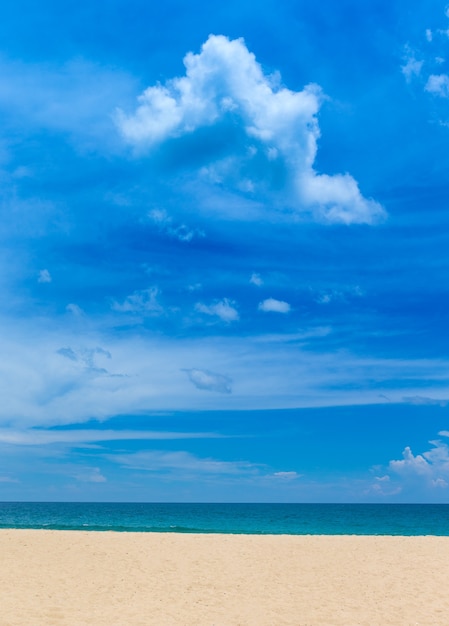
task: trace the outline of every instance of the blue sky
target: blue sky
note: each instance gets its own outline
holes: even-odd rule
[[[403,3],[396,0],[298,2],[158,3],[116,0],[68,3],[19,1],[0,7],[0,273],[1,303],[0,500],[445,502],[449,494],[448,226],[449,106],[449,7],[440,1]]]

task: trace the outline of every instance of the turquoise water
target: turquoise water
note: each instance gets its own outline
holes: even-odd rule
[[[0,502],[0,528],[18,528],[112,531],[127,532],[131,531],[152,532],[269,534],[329,534],[386,535],[449,535],[449,504],[240,504],[112,503],[19,503]]]

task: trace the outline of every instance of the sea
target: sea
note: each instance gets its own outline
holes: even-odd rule
[[[449,536],[449,504],[277,504],[186,503],[88,503],[0,502],[0,529],[36,529],[135,532],[195,533],[318,535],[396,535],[411,536],[426,535]]]

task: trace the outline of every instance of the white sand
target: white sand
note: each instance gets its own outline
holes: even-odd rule
[[[99,626],[178,625],[189,626],[266,625],[325,626],[449,625],[449,537],[272,536],[200,535],[1,530],[0,535],[0,626]]]

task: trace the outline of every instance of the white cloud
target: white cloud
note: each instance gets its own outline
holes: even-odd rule
[[[162,231],[166,233],[171,237],[175,238],[183,242],[190,242],[195,237],[205,237],[204,232],[196,229],[192,229],[182,223],[178,224],[175,224],[173,218],[163,209],[154,209],[149,212],[148,216],[153,222],[159,226]]]
[[[403,397],[403,401],[409,404],[418,405],[434,405],[444,407],[449,404],[449,399],[441,399],[431,398],[417,395],[415,396],[407,396]]]
[[[432,30],[428,28],[427,28],[425,32],[425,35],[428,42],[432,42],[433,36]]]
[[[400,402],[404,395],[449,398],[449,361],[442,359],[424,359],[410,360],[361,357],[350,352],[326,350],[322,340],[332,330],[325,327],[299,330],[295,333],[236,336],[232,333],[171,339],[149,329],[140,328],[123,333],[110,333],[106,325],[101,332],[88,317],[62,316],[51,325],[40,319],[21,320],[2,316],[0,321],[3,331],[0,337],[0,351],[9,357],[0,361],[0,426],[28,427],[80,423],[93,419],[104,420],[116,415],[147,414],[157,411],[196,410],[214,410],[222,408],[224,398],[228,408],[233,410],[270,409],[381,403],[379,395],[387,389],[391,402]],[[209,392],[200,393],[184,371],[192,369],[192,362],[199,371],[194,377],[197,382],[208,383],[202,372],[229,376],[233,381],[233,393],[225,395]],[[110,358],[95,351],[98,346],[110,354]],[[115,315],[102,320],[116,325]],[[93,358],[93,369],[88,366],[89,358]],[[225,379],[223,388],[232,383]]]
[[[202,284],[200,283],[194,283],[196,284],[191,284],[186,286],[187,291],[192,292],[198,291],[202,289]]]
[[[108,481],[101,473],[100,469],[97,467],[88,467],[86,468],[82,468],[82,470],[75,474],[74,477],[77,480],[81,482],[98,483],[103,483]]]
[[[320,304],[328,304],[334,301],[340,301],[345,302],[349,298],[356,298],[364,296],[364,291],[357,285],[345,287],[341,290],[331,290],[327,292],[322,293],[316,297],[315,301]]]
[[[2,86],[0,93],[0,104],[3,116],[10,116],[29,132],[30,127],[42,132],[43,128],[68,134],[75,143],[87,148],[107,146],[108,150],[115,149],[117,142],[110,113],[117,101],[117,93],[123,103],[129,101],[129,97],[135,86],[133,81],[130,77],[114,68],[106,68],[81,60],[77,60],[61,65],[23,63],[19,61],[7,61],[0,59],[0,79]]]
[[[389,470],[395,474],[400,476],[402,480],[409,483],[424,482],[427,486],[439,488],[447,488],[449,481],[449,446],[439,440],[429,442],[434,446],[430,450],[415,456],[408,445],[403,452],[403,459],[390,461],[389,466]]]
[[[70,347],[63,347],[56,350],[57,354],[66,358],[75,363],[79,364],[81,368],[92,373],[103,374],[108,374],[107,370],[103,367],[105,358],[109,360],[113,357],[110,352],[100,347],[92,348],[86,348],[75,351]]]
[[[253,341],[261,343],[274,343],[278,344],[287,343],[306,343],[311,340],[327,336],[332,332],[332,327],[316,327],[296,333],[287,333],[265,334],[258,336],[257,335],[253,337]]]
[[[401,68],[402,72],[406,79],[409,83],[414,76],[420,76],[421,72],[424,62],[416,60],[416,59],[413,55],[408,57],[405,64]]]
[[[66,311],[76,317],[80,317],[84,315],[84,313],[83,309],[76,304],[74,303],[69,303],[66,307]]]
[[[409,446],[407,446],[403,452],[403,459],[390,461],[389,468],[396,473],[403,475],[417,474],[420,475],[428,475],[431,471],[431,466],[422,455],[414,456]]]
[[[52,278],[49,271],[46,269],[44,269],[39,271],[38,280],[39,283],[48,283],[52,282]]]
[[[317,140],[320,134],[317,118],[322,99],[321,88],[312,84],[297,92],[279,86],[279,81],[265,75],[254,55],[246,47],[243,39],[230,40],[224,36],[211,35],[203,45],[199,54],[188,53],[184,58],[185,76],[171,79],[163,85],[151,86],[139,96],[137,109],[129,116],[119,109],[116,120],[118,127],[125,140],[138,149],[148,149],[168,139],[190,134],[202,127],[211,127],[230,115],[241,121],[245,134],[262,147],[268,163],[273,163],[281,159],[289,175],[293,207],[298,211],[311,211],[319,218],[331,223],[374,223],[386,215],[381,205],[362,196],[357,183],[349,174],[330,176],[323,174],[318,175],[313,168],[317,150]],[[234,177],[233,184],[236,189],[248,193],[255,192],[258,182],[245,176]],[[220,182],[227,173],[212,166],[207,169]],[[234,170],[240,159],[227,158],[226,167]],[[245,156],[247,164],[257,151],[256,147]]]
[[[440,97],[445,98],[449,98],[449,76],[446,74],[441,74],[439,75],[431,74],[428,79],[425,88],[425,90]]]
[[[313,206],[317,215],[322,219],[330,223],[343,223],[348,225],[352,223],[372,223],[384,217],[384,212],[381,206],[375,201],[363,197],[354,178],[348,174],[329,176],[325,174],[318,175],[305,171],[298,179],[298,192],[307,205]]]
[[[320,304],[329,304],[335,297],[333,293],[326,293],[321,295],[316,298],[316,302]]]
[[[210,458],[202,458],[185,451],[141,451],[133,454],[110,456],[111,460],[131,469],[147,471],[163,471],[178,474],[179,478],[190,479],[190,474],[234,475],[244,473],[257,473],[257,467],[249,462],[232,462],[217,460]]]
[[[367,491],[381,497],[390,497],[400,494],[403,499],[411,497],[416,498],[422,498],[429,501],[440,498],[437,492],[447,489],[449,485],[449,446],[440,440],[429,441],[433,448],[415,456],[409,446],[405,447],[402,454],[402,459],[391,460],[386,468],[384,468],[385,473],[381,475],[375,475],[374,480]],[[443,437],[449,434],[443,431],[438,434]],[[378,472],[381,467],[375,467],[374,471]]]
[[[285,481],[289,481],[294,480],[300,477],[301,477],[301,475],[294,471],[279,471],[281,472],[276,472],[275,471],[274,476],[280,479]]]
[[[291,308],[289,303],[271,298],[269,298],[259,303],[258,308],[260,311],[267,312],[288,313]]]
[[[193,368],[191,369],[184,369],[189,379],[198,389],[218,392],[221,393],[232,393],[231,385],[232,381],[229,377],[206,370]]]
[[[193,432],[146,431],[99,429],[59,429],[55,430],[42,428],[36,429],[26,429],[0,428],[0,442],[20,446],[38,446],[59,444],[76,445],[88,445],[94,443],[112,441],[144,441],[167,440],[202,439],[221,438],[217,433]]]
[[[263,281],[259,273],[253,273],[250,278],[250,283],[255,285],[257,286],[261,286],[263,285]]]
[[[128,296],[122,303],[116,302],[112,302],[112,309],[119,312],[126,313],[136,313],[152,315],[161,315],[164,310],[158,301],[159,291],[157,287],[153,287],[143,290],[138,290]]]
[[[234,302],[226,298],[222,300],[214,303],[210,305],[206,305],[202,303],[196,303],[195,310],[201,313],[211,316],[216,316],[226,323],[239,320],[239,315]]]

